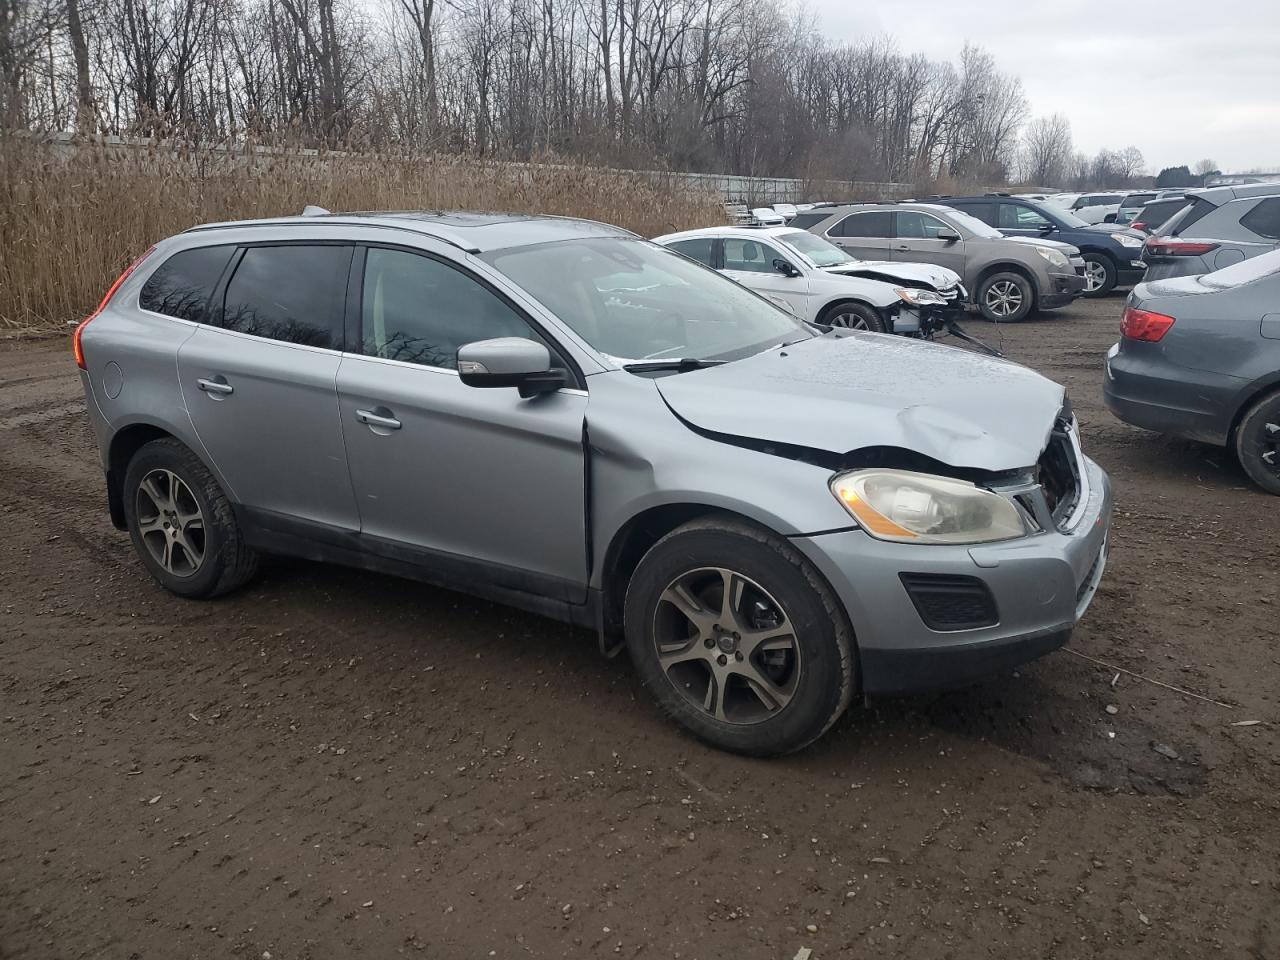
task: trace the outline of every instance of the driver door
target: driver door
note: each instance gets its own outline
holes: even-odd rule
[[[1055,228],[1053,223],[1032,208],[1002,201],[998,206],[996,227],[1007,236],[1044,237],[1051,235]]]
[[[755,239],[723,238],[722,273],[771,300],[796,317],[810,320],[809,307],[810,284],[808,279],[795,264],[794,258],[785,256],[774,246]],[[774,266],[774,260],[780,260],[792,267],[797,276],[786,276]]]

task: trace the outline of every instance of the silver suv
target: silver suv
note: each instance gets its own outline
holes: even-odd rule
[[[1185,197],[1186,203],[1163,224],[1152,225],[1153,234],[1147,240],[1141,257],[1147,264],[1145,279],[1149,282],[1175,277],[1206,274],[1280,248],[1280,183],[1261,183],[1213,188],[1189,193]]]
[[[1008,237],[973,216],[942,204],[906,202],[886,204],[863,204],[814,212],[804,221],[805,229],[824,237],[858,259],[929,262],[946,267],[958,273],[983,317],[994,322],[1018,322],[1036,310],[1065,306],[1081,295],[1085,287],[1084,262],[1075,246],[1037,237]],[[811,215],[824,212],[828,215],[814,222]]]
[[[73,337],[90,416],[100,446],[112,518],[158,583],[182,597],[211,598],[247,581],[261,552],[302,555],[441,584],[595,629],[606,653],[625,648],[664,710],[709,743],[749,754],[772,754],[801,748],[827,730],[855,695],[904,691],[979,676],[1059,647],[1091,600],[1102,572],[1111,500],[1107,476],[1083,454],[1063,389],[1026,368],[946,347],[842,329],[823,334],[716,272],[617,228],[585,221],[478,214],[307,216],[201,227],[161,242],[130,269]]]

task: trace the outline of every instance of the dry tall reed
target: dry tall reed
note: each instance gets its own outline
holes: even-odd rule
[[[0,136],[0,330],[57,329],[89,312],[127,262],[156,241],[200,223],[295,214],[311,203],[334,211],[474,209],[579,216],[620,225],[645,236],[722,222],[724,213],[716,199],[618,172],[561,164],[518,165],[447,156],[409,157],[362,154],[325,155],[277,149],[267,153],[200,147],[127,147],[92,144],[55,147],[23,137]]]

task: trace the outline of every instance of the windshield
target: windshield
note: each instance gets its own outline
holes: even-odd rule
[[[817,267],[826,267],[855,262],[854,258],[841,249],[825,239],[801,230],[780,235],[778,239],[790,246],[813,262]]]
[[[1050,214],[1045,214],[1046,216],[1056,220],[1062,224],[1067,228],[1077,229],[1083,227],[1090,226],[1086,221],[1077,216],[1070,210],[1060,207],[1055,207]]]
[[[965,228],[976,237],[990,239],[1001,239],[1005,236],[999,231],[973,216],[953,208],[949,208],[947,212],[954,223]]]
[[[618,238],[590,238],[495,250],[481,257],[536,299],[596,350],[618,360],[694,359],[701,360],[737,359],[783,343],[811,337],[809,330],[798,320],[733,281],[674,252],[646,241]]]

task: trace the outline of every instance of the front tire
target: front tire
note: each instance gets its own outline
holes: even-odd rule
[[[1280,390],[1258,399],[1245,413],[1235,433],[1235,452],[1240,463],[1251,479],[1265,491],[1274,495],[1280,495]]]
[[[784,540],[748,523],[727,519],[705,519],[689,522],[661,539],[643,557],[629,582],[623,612],[628,651],[639,675],[665,712],[703,741],[722,749],[754,756],[768,756],[797,751],[820,737],[848,707],[854,688],[853,637],[843,610],[828,586],[800,553]]]
[[[999,323],[1013,323],[1023,321],[1034,308],[1034,289],[1025,276],[1011,272],[999,272],[985,278],[979,286],[976,295],[977,304],[983,317],[989,321]]]
[[[245,544],[231,504],[208,469],[188,448],[175,439],[167,438],[144,444],[130,460],[124,479],[123,500],[126,524],[136,552],[154,579],[169,592],[188,598],[210,598],[242,586],[257,571],[258,555]]]
[[[890,326],[878,310],[863,304],[847,302],[834,304],[825,309],[817,321],[821,325],[838,328],[859,330],[882,333],[892,332]]]
[[[1092,253],[1086,253],[1082,255],[1085,262],[1085,279],[1086,283],[1083,293],[1084,297],[1101,297],[1111,292],[1115,287],[1117,275],[1117,267],[1112,259],[1104,254]]]

